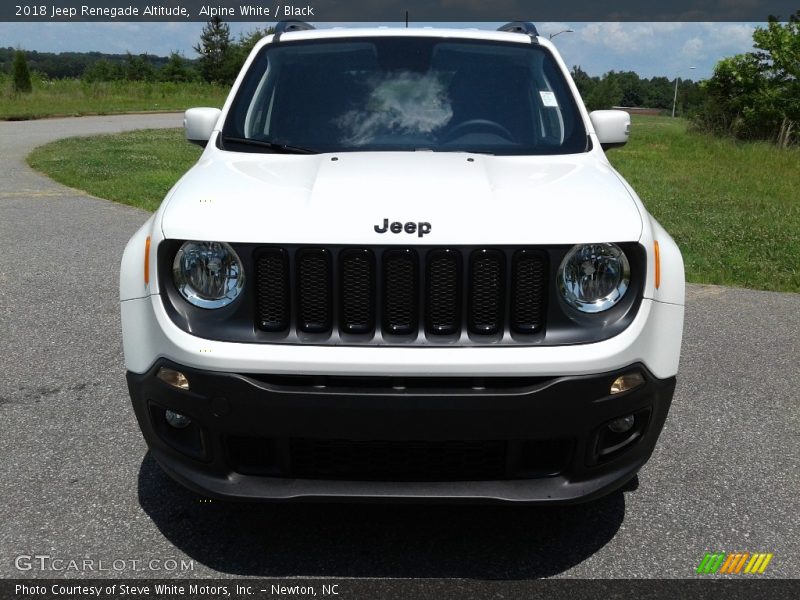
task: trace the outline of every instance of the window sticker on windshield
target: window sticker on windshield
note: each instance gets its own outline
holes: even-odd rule
[[[554,92],[550,91],[540,91],[540,95],[542,102],[545,107],[559,107]]]

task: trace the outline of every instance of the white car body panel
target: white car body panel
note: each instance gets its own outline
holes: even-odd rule
[[[572,244],[582,242],[618,242],[639,240],[643,222],[635,203],[609,166],[590,154],[537,157],[497,157],[459,153],[402,152],[339,153],[309,156],[244,154],[212,148],[188,174],[167,205],[162,218],[163,234],[168,239],[224,240],[228,242],[398,244],[418,243],[437,244]],[[433,230],[421,241],[416,234],[377,234],[373,227],[386,217],[393,221],[431,222]]]

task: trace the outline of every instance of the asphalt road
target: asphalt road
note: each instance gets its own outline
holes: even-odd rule
[[[17,570],[16,556],[42,554],[65,560],[126,561],[126,568],[82,575],[227,577],[232,576],[429,577],[488,579],[555,577],[691,577],[706,551],[772,552],[775,556],[764,577],[797,577],[800,572],[800,391],[800,296],[706,286],[689,286],[681,372],[672,410],[654,456],[639,475],[638,489],[617,493],[593,504],[561,508],[401,505],[245,505],[205,502],[168,480],[148,455],[130,407],[125,386],[117,298],[118,267],[125,243],[148,215],[143,211],[103,201],[52,182],[25,166],[24,157],[32,148],[63,136],[180,125],[180,115],[135,115],[0,123],[0,479],[0,578],[77,575],[68,571]],[[134,570],[152,559],[193,561],[194,570]]]

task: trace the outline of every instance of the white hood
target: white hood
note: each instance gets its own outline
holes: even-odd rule
[[[459,153],[409,152],[377,152],[305,155],[230,153],[210,148],[197,165],[178,183],[163,212],[162,229],[166,238],[258,243],[378,245],[391,244],[459,245],[570,244],[582,242],[618,242],[639,240],[643,226],[637,205],[612,168],[591,152],[582,155],[505,157]],[[382,226],[386,218],[391,223],[430,223],[430,234],[376,232],[375,225]]]

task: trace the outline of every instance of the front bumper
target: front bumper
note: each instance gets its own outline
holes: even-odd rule
[[[633,477],[650,456],[665,421],[674,390],[675,378],[657,379],[640,363],[602,374],[553,377],[458,378],[293,376],[222,373],[190,368],[161,359],[143,374],[128,372],[128,383],[136,417],[156,461],[176,480],[200,493],[218,498],[275,500],[356,498],[396,500],[425,499],[556,503],[588,500],[609,493]],[[610,397],[608,388],[617,376],[637,369],[644,377],[643,385]],[[190,380],[191,392],[174,388],[155,377],[161,367],[179,370]],[[609,433],[608,422],[633,413],[634,428],[624,434]],[[191,426],[175,430],[165,420],[166,409],[191,417]]]

